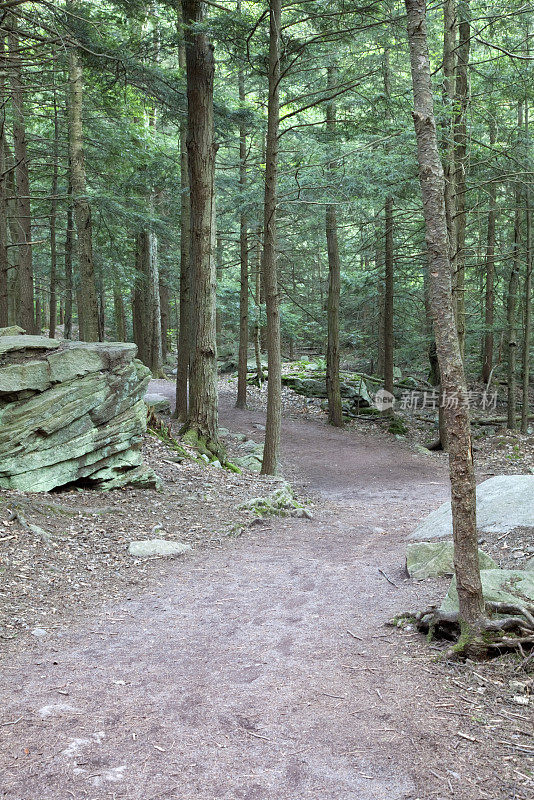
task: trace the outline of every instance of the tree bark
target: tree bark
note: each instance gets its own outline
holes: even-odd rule
[[[49,225],[50,235],[50,282],[49,305],[49,337],[54,338],[56,333],[57,313],[57,238],[56,234],[57,222],[57,206],[59,155],[59,129],[57,100],[55,82],[55,53],[54,51],[52,64],[53,88],[53,112],[54,138],[52,160],[52,175],[50,221]]]
[[[170,299],[169,278],[166,268],[163,272],[160,267],[159,274],[159,290],[160,306],[161,328],[161,353],[162,363],[165,364],[168,356],[169,334],[170,310]]]
[[[494,324],[495,284],[495,253],[497,208],[496,203],[496,181],[491,181],[489,187],[489,204],[487,228],[487,238],[485,262],[486,270],[485,301],[485,327],[482,376],[482,380],[487,383],[489,379],[493,365],[494,335],[493,328]],[[489,126],[489,142],[491,148],[495,144],[496,132],[494,119],[491,115]]]
[[[453,264],[454,280],[453,284],[457,327],[460,350],[463,359],[465,352],[465,274],[466,252],[466,182],[467,160],[467,121],[468,95],[468,73],[470,46],[470,13],[469,0],[462,0],[458,6],[459,18],[456,74],[454,136],[454,192],[455,238],[456,252]]]
[[[254,345],[256,368],[257,378],[260,385],[264,380],[261,353],[261,286],[262,248],[261,244],[262,232],[261,224],[259,223],[256,236],[256,255],[255,278],[255,287],[254,294],[255,310],[254,333]]]
[[[68,175],[67,219],[66,225],[65,242],[65,293],[64,316],[64,339],[72,339],[72,316],[73,294],[73,258],[74,220],[72,196],[72,188],[70,164],[69,162]]]
[[[180,177],[181,199],[180,234],[180,284],[179,317],[177,364],[175,417],[184,422],[188,419],[188,392],[192,330],[191,305],[191,239],[190,216],[189,181],[187,146],[187,118],[180,118]],[[180,69],[185,73],[186,69],[186,54],[183,27],[180,6],[178,6],[179,18],[177,24],[177,30],[179,38],[178,56]]]
[[[442,127],[443,157],[445,188],[445,204],[451,268],[454,272],[454,264],[456,256],[456,226],[454,202],[454,176],[455,172],[454,159],[453,123],[455,90],[456,50],[457,28],[457,0],[444,0],[443,9],[443,75],[442,98],[446,114]]]
[[[385,247],[384,251],[385,269],[384,300],[384,389],[393,395],[394,371],[394,255],[393,232],[393,199],[390,195],[386,200],[385,207]]]
[[[10,67],[11,95],[13,110],[13,144],[15,164],[15,174],[17,198],[16,203],[16,237],[14,241],[18,246],[18,290],[19,294],[18,311],[18,323],[30,334],[35,332],[34,285],[32,254],[30,187],[25,118],[24,95],[21,60],[19,50],[20,44],[17,18],[10,14],[8,33]]]
[[[247,184],[247,171],[246,167],[247,151],[246,124],[241,119],[239,133],[239,168],[240,212],[240,313],[239,338],[238,375],[236,408],[246,408],[247,400],[247,372],[248,350],[248,296],[249,292],[248,277],[248,222],[244,207]],[[244,109],[246,99],[244,71],[241,65],[238,71],[238,87],[240,106]],[[241,0],[237,0],[237,13],[241,13]]]
[[[267,326],[268,381],[267,415],[262,467],[261,474],[275,474],[278,467],[281,429],[281,347],[279,297],[277,267],[277,190],[278,174],[280,99],[279,95],[281,74],[280,51],[281,23],[281,0],[270,0],[269,5],[270,30],[269,37],[268,85],[269,89],[268,100],[264,209],[263,285],[265,294]]]
[[[8,255],[8,212],[9,206],[7,198],[6,131],[6,90],[5,71],[0,70],[0,100],[2,108],[0,122],[0,327],[6,327],[9,323],[9,311],[8,274],[10,266]],[[3,60],[5,58],[5,35],[0,32],[0,52]]]
[[[80,329],[79,334],[81,341],[99,341],[99,314],[92,247],[92,223],[91,208],[86,195],[86,179],[84,159],[82,111],[83,101],[83,77],[81,63],[74,45],[69,51],[69,150],[73,200],[77,237],[77,251],[80,275],[78,313]]]
[[[192,263],[194,332],[191,356],[191,385],[189,401],[188,427],[204,440],[213,453],[219,452],[218,424],[216,321],[216,280],[213,248],[215,156],[217,148],[214,140],[213,95],[215,64],[212,46],[205,32],[192,29],[192,25],[203,21],[203,3],[196,0],[182,0],[183,18],[185,30],[188,112],[187,144],[191,211],[191,259]]]
[[[526,185],[526,206],[525,210],[526,220],[526,269],[524,291],[524,326],[522,372],[523,383],[521,427],[521,432],[527,435],[529,418],[529,391],[530,369],[530,357],[532,326],[532,275],[533,263],[532,240],[532,217],[530,183]],[[528,100],[525,100],[525,133],[527,157],[527,170],[530,154],[529,143],[529,113]]]
[[[458,339],[452,297],[451,275],[444,195],[444,174],[439,154],[435,121],[426,26],[426,0],[405,0],[408,19],[408,31],[414,99],[414,120],[428,254],[430,299],[434,323],[438,358],[445,401],[445,421],[447,426],[453,526],[454,558],[462,632],[462,643],[466,650],[476,647],[484,622],[484,604],[480,577],[476,523],[476,497],[465,374]]]
[[[343,421],[340,382],[340,364],[339,319],[341,285],[339,247],[338,238],[336,205],[332,203],[326,206],[326,234],[329,275],[327,307],[327,346],[326,369],[326,383],[328,402],[328,422],[333,426],[342,427]],[[331,151],[335,150],[336,122],[336,107],[335,100],[331,99],[327,104],[326,117],[326,126],[328,137],[328,146]],[[337,64],[332,64],[327,67],[327,93],[332,94],[337,84]],[[334,161],[329,161],[327,165],[327,175],[330,186],[329,191],[334,193],[336,165]]]
[[[113,289],[114,312],[115,330],[116,340],[120,342],[126,342],[126,315],[123,297],[118,284],[115,283]]]
[[[521,192],[517,182],[514,193],[515,201],[514,228],[513,257],[508,284],[508,290],[506,306],[507,318],[507,426],[508,430],[517,430],[517,380],[516,376],[517,354],[517,316],[518,294],[520,271],[521,241],[521,219],[522,215],[521,202]],[[518,131],[523,125],[522,103],[518,103]]]

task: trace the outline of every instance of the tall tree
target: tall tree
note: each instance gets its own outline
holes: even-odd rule
[[[383,328],[384,370],[384,389],[393,395],[394,371],[394,250],[393,227],[393,197],[389,194],[386,199],[384,208],[385,214],[384,271],[384,295]],[[391,81],[389,57],[389,50],[387,47],[384,54],[384,92],[387,105],[387,115],[390,116]]]
[[[6,327],[9,323],[8,271],[10,267],[8,255],[8,213],[9,205],[7,197],[6,141],[6,84],[5,73],[0,71],[0,98],[2,102],[2,108],[0,120],[0,327]],[[5,59],[5,36],[2,31],[0,38],[0,53]]]
[[[277,254],[277,202],[280,110],[281,48],[281,0],[269,0],[269,49],[268,72],[268,98],[265,178],[264,215],[263,279],[266,306],[267,326],[268,382],[267,415],[262,468],[262,474],[275,474],[279,459],[281,427],[281,344]]]
[[[92,227],[92,217],[91,208],[87,195],[87,188],[84,153],[83,122],[83,73],[79,54],[75,43],[69,48],[69,153],[73,203],[77,237],[77,252],[79,268],[78,309],[80,328],[80,339],[87,341],[99,341],[99,312],[93,256]],[[75,7],[69,1],[68,8],[70,13],[74,13]]]
[[[528,433],[529,414],[530,355],[532,327],[532,272],[533,268],[532,233],[532,216],[530,183],[527,183],[525,201],[526,231],[526,245],[525,249],[526,261],[526,267],[524,289],[524,325],[522,371],[522,400],[521,431],[523,435]],[[528,98],[525,102],[525,124],[526,164],[527,170],[530,162],[529,113]]]
[[[458,335],[461,353],[464,358],[466,329],[465,314],[465,277],[466,255],[466,183],[467,161],[467,113],[469,96],[468,75],[471,35],[470,30],[470,7],[469,0],[461,0],[458,4],[458,14],[459,18],[456,69],[454,135],[454,179],[455,251],[453,259],[453,285]]]
[[[328,400],[328,420],[331,425],[338,427],[343,425],[340,379],[339,315],[341,282],[339,247],[338,238],[336,205],[332,202],[326,205],[326,234],[328,258],[329,276],[327,308],[327,329],[328,333],[327,346],[326,381]],[[327,104],[326,121],[329,148],[334,149],[334,141],[336,133],[336,104],[333,97]],[[335,90],[337,82],[337,66],[334,62],[327,67],[327,90],[329,95],[335,94]],[[327,163],[327,172],[331,186],[330,191],[334,192],[336,168],[336,164],[333,159]]]
[[[16,183],[16,212],[15,224],[16,235],[15,240],[18,252],[18,323],[29,333],[34,333],[36,329],[35,320],[34,297],[30,187],[24,96],[25,92],[22,73],[22,62],[20,52],[20,45],[17,16],[9,14],[8,32],[11,90],[11,97],[13,109],[13,143]]]
[[[485,260],[485,327],[482,374],[483,381],[487,383],[490,377],[493,366],[494,334],[495,278],[495,253],[497,208],[496,199],[497,183],[492,179],[488,188],[489,202],[487,225],[487,238]],[[494,117],[491,113],[489,124],[489,144],[492,149],[495,144],[496,130]]]
[[[200,26],[203,20],[204,3],[194,0],[182,0],[183,19],[185,31],[188,112],[187,144],[191,211],[191,263],[193,282],[193,345],[191,353],[191,380],[189,403],[188,427],[206,442],[208,449],[215,453],[219,452],[218,431],[216,320],[216,280],[213,248],[215,156],[217,148],[214,140],[213,91],[215,67],[213,48],[206,33]]]
[[[183,422],[187,421],[188,409],[188,394],[192,328],[191,305],[191,231],[190,224],[191,208],[189,194],[189,174],[187,148],[187,118],[182,115],[179,126],[180,170],[180,265],[179,282],[180,286],[179,307],[179,324],[177,348],[176,404],[175,411],[175,417]],[[179,39],[178,52],[179,66],[182,73],[186,74],[186,52],[181,7],[178,3],[177,10],[178,14],[177,29]]]
[[[247,170],[246,166],[247,150],[246,124],[242,115],[239,127],[239,165],[240,213],[239,217],[240,237],[240,291],[238,377],[236,408],[245,408],[247,401],[247,372],[248,350],[248,299],[249,291],[248,268],[248,222],[244,207],[245,195],[247,184]],[[239,100],[243,111],[246,99],[245,86],[245,77],[241,61],[238,70],[238,86]],[[241,13],[241,1],[237,0],[237,14]]]
[[[55,53],[53,53],[52,77],[53,81],[53,135],[52,174],[50,220],[49,226],[50,230],[50,281],[49,304],[49,338],[55,338],[57,318],[57,223],[59,158],[59,121],[56,88]]]
[[[507,344],[507,427],[511,430],[517,430],[517,378],[516,374],[518,338],[517,334],[518,316],[518,295],[521,260],[521,227],[522,219],[521,192],[519,182],[516,182],[514,190],[514,202],[515,208],[514,215],[513,252],[508,283],[508,290],[506,306],[506,316],[507,328],[506,332]],[[523,105],[520,101],[517,106],[517,135],[520,136],[523,123]]]
[[[425,0],[405,0],[414,99],[414,120],[428,255],[430,301],[434,323],[438,358],[445,401],[445,421],[447,426],[454,547],[454,561],[459,601],[459,612],[465,650],[478,647],[480,634],[485,622],[485,614],[478,558],[478,545],[476,525],[476,496],[466,384],[463,362],[458,340],[452,295],[451,275],[444,195],[444,174],[438,148],[427,37]],[[452,398],[459,398],[457,404],[451,402]]]

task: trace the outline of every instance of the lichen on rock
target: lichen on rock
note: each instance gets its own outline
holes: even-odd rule
[[[237,510],[245,510],[254,511],[259,517],[270,516],[301,516],[305,506],[296,499],[291,485],[287,482],[283,481],[280,486],[268,495],[264,497],[259,497],[253,498],[237,506]]]
[[[0,487],[25,491],[44,491],[82,480],[101,488],[114,488],[128,484],[156,485],[157,479],[153,472],[142,465],[141,447],[146,426],[146,408],[143,398],[150,376],[149,370],[135,358],[136,346],[128,343],[99,343],[63,342],[38,336],[0,335]]]

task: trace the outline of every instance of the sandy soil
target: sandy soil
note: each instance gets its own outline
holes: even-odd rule
[[[335,431],[318,419],[286,419],[283,429],[284,467],[316,500],[315,519],[271,519],[215,546],[199,547],[185,560],[158,561],[141,586],[130,585],[114,600],[87,608],[83,618],[61,614],[57,626],[42,639],[27,638],[7,653],[2,663],[2,740],[0,796],[14,800],[82,799],[177,800],[393,800],[407,799],[524,800],[532,796],[532,707],[512,701],[520,689],[508,687],[516,662],[487,665],[454,665],[432,660],[436,653],[411,630],[400,631],[384,626],[396,611],[420,607],[441,597],[447,581],[416,583],[406,579],[403,567],[405,540],[416,522],[448,497],[445,458],[414,453],[404,442],[354,431]],[[236,412],[229,393],[222,392],[221,424],[261,440],[262,412]],[[524,673],[515,677],[526,686]]]

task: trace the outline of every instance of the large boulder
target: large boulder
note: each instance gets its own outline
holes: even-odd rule
[[[517,527],[534,527],[534,475],[509,475],[490,478],[479,485],[476,490],[477,504],[477,528],[483,532],[505,533]],[[431,539],[452,537],[452,518],[450,502],[446,502],[423,520],[408,538],[412,540],[425,541]]]
[[[282,384],[290,388],[298,394],[310,398],[327,399],[326,377],[319,375],[316,377],[309,377],[305,375],[294,375],[288,374],[282,376]],[[353,411],[354,407],[367,407],[371,405],[372,399],[364,380],[355,374],[352,378],[348,378],[341,382],[340,389],[341,395],[345,403],[346,409],[349,413]]]
[[[170,400],[163,394],[152,392],[147,392],[144,397],[144,401],[148,408],[152,408],[156,412],[169,414],[171,410]]]
[[[484,599],[488,601],[522,605],[525,602],[534,603],[534,572],[530,572],[518,570],[510,570],[491,569],[480,571]],[[447,613],[458,612],[458,597],[455,578],[453,578],[447,594],[441,606],[440,610]]]
[[[442,541],[440,542],[420,542],[408,544],[406,565],[408,574],[413,578],[420,580],[437,577],[454,575],[454,547],[452,542]],[[479,549],[479,564],[481,569],[495,569],[499,567],[491,557]]]
[[[82,480],[105,489],[132,483],[144,485],[156,484],[156,476],[142,465],[141,447],[146,426],[146,407],[142,399],[151,375],[149,371],[136,357],[136,345],[121,343],[86,343],[54,340],[38,336],[0,336],[0,487],[25,491],[44,491]]]

